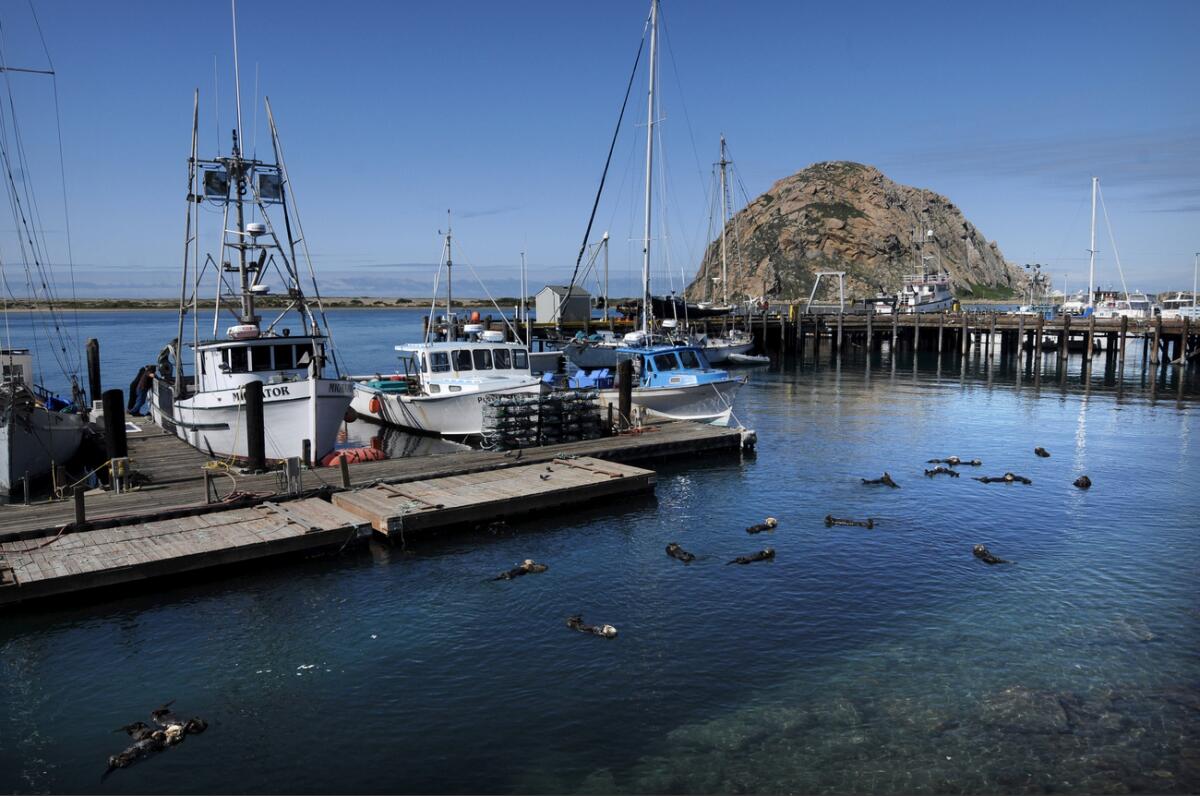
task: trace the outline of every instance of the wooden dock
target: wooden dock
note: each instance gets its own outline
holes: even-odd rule
[[[555,459],[547,462],[396,484],[386,484],[333,494],[333,505],[370,522],[375,531],[387,536],[423,531],[442,526],[475,523],[582,502],[653,490],[656,480],[655,472],[626,465],[586,457],[573,459]]]
[[[484,451],[464,451],[428,456],[349,464],[352,488],[379,482],[394,483],[483,471],[551,460],[564,456],[589,457],[619,462],[643,462],[684,457],[707,453],[738,453],[742,448],[742,434],[739,430],[686,422],[672,422],[647,426],[640,432],[585,441],[524,449],[521,454]],[[149,482],[126,494],[99,492],[86,496],[86,520],[91,528],[226,508],[220,504],[210,505],[205,494],[204,465],[209,461],[203,454],[163,431],[143,417],[131,420],[142,430],[127,437],[132,469],[149,477]],[[71,499],[0,507],[0,541],[42,537],[74,523],[75,514]],[[278,473],[248,475],[222,470],[214,475],[214,489],[222,500],[241,494],[243,504],[270,500],[287,491]],[[337,490],[342,488],[338,468],[319,468],[302,473],[303,494],[311,495],[320,489]]]

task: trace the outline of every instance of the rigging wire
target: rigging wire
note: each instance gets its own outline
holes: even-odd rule
[[[1114,259],[1116,263],[1122,286],[1122,289],[1125,294],[1127,305],[1129,304],[1130,298],[1119,256],[1112,227],[1110,222],[1106,204],[1103,197],[1103,192],[1097,182],[1097,192],[1099,196],[1106,226],[1114,254]]]
[[[605,164],[581,245],[572,276],[567,288],[568,297],[574,285],[579,268],[589,241],[591,232],[619,134],[645,43],[646,35],[650,22],[647,18],[633,67],[629,79],[616,126],[614,130]]]

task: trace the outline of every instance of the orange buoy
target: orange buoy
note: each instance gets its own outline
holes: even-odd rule
[[[369,405],[369,411],[373,414],[379,415],[381,411],[381,403],[378,397],[377,396],[370,398]]]
[[[355,463],[382,460],[386,458],[384,451],[366,447],[342,449],[332,452],[322,459],[321,465],[327,467],[338,466],[343,459],[348,463]]]

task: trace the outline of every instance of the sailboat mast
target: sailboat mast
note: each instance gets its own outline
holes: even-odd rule
[[[604,305],[604,312],[603,319],[606,324],[609,320],[609,233],[606,229],[602,239],[602,244],[604,248],[604,291],[603,295]]]
[[[198,231],[193,229],[193,212],[199,200],[197,187],[198,123],[199,92],[196,88],[194,95],[193,121],[190,156],[188,164],[188,189],[183,264],[178,322],[175,379],[174,388],[177,394],[181,392],[184,378],[181,355],[184,323],[184,318],[187,312],[187,298],[189,259],[193,237]],[[191,264],[194,269],[199,267],[199,262]]]
[[[447,320],[448,326],[453,327],[452,310],[452,241],[451,212],[449,208],[447,211],[447,231],[445,237],[447,274]],[[453,339],[453,328],[448,328],[447,339]]]
[[[726,170],[728,163],[726,156],[726,143],[723,133],[720,138],[720,158],[719,162],[720,174],[721,220],[721,241],[720,245],[722,272],[722,304],[728,307],[727,282],[727,254],[726,231],[728,212]]]
[[[1092,182],[1091,209],[1091,228],[1089,254],[1089,273],[1087,306],[1092,307],[1094,303],[1094,281],[1095,259],[1096,252],[1095,245],[1096,210],[1096,201],[1098,182],[1098,178],[1093,175]]]
[[[649,75],[645,175],[643,262],[642,285],[642,331],[648,335],[650,328],[650,247],[652,208],[652,183],[655,83],[657,64],[657,22],[658,0],[652,0],[650,24],[651,29],[650,46]]]

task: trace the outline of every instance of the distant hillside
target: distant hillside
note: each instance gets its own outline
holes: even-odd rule
[[[784,299],[807,298],[818,271],[846,271],[847,294],[861,299],[883,291],[896,292],[904,274],[919,272],[920,253],[932,256],[927,265],[949,272],[956,296],[963,299],[1005,298],[1021,290],[1025,276],[1020,268],[1006,261],[994,242],[987,241],[948,199],[930,191],[897,184],[872,166],[840,161],[815,164],[778,182],[737,214],[726,227],[730,300],[766,295]],[[711,243],[687,295],[694,299],[705,299],[704,276],[720,277],[720,239]],[[836,281],[827,290],[824,281],[818,298],[836,298]],[[720,299],[720,283],[711,283],[712,298]],[[916,239],[922,240],[921,253],[917,252]]]

